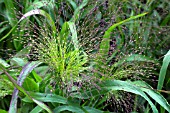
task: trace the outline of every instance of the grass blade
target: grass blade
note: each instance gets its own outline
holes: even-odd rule
[[[43,103],[39,101],[32,98],[26,90],[25,92],[25,89],[17,84],[17,83],[8,73],[2,66],[3,65],[0,65],[1,69],[2,69],[9,79],[17,89],[23,93],[33,101],[41,107],[47,111],[49,112],[47,113],[52,113],[52,112],[49,108],[48,106],[47,106]],[[13,105],[17,103],[13,102],[15,103],[13,104],[12,105],[13,109],[12,107],[10,111],[9,109],[9,113],[15,113],[16,111],[16,109]]]
[[[44,1],[35,1],[32,3],[33,4],[29,6],[26,10],[26,12],[30,11],[34,9],[39,9],[45,6],[47,6],[46,2]],[[49,1],[48,4],[52,4],[52,1]],[[27,2],[26,6],[28,4]]]
[[[54,102],[63,104],[67,104],[67,99],[58,95],[53,94],[39,93],[29,92],[29,93],[31,96],[33,98],[40,101],[45,102]],[[24,97],[26,98],[22,99],[23,101],[28,102],[32,102],[28,97]]]
[[[78,49],[79,47],[78,43],[77,32],[75,24],[72,22],[68,22],[69,27],[72,34],[72,40],[74,44],[75,49]]]
[[[158,83],[157,89],[160,90],[162,89],[164,81],[166,74],[168,66],[170,62],[170,49],[168,52],[164,57],[162,66],[160,71]]]
[[[0,58],[0,65],[1,65],[6,68],[10,67],[10,65],[4,60]]]
[[[6,26],[1,28],[0,29],[0,35],[2,33],[9,28],[10,28],[10,26]]]
[[[43,10],[39,9],[34,9],[36,10],[32,10],[23,15],[19,21],[20,22],[26,18],[27,17],[34,15],[39,14],[47,18],[48,22],[51,26],[54,33],[56,31],[55,22],[54,22],[49,14]]]
[[[120,90],[133,93],[139,95],[145,99],[146,100],[147,100],[150,105],[152,109],[153,113],[158,113],[158,111],[156,107],[144,92],[144,91],[141,90],[141,88],[131,83],[132,82],[117,80],[108,80],[106,81],[101,84],[99,84],[99,85],[101,89],[101,90],[92,89],[91,91],[85,91],[87,92],[80,94],[82,95],[78,94],[74,94],[72,95],[78,98],[85,99],[91,98],[91,96],[98,96],[109,93],[109,92],[117,90]]]
[[[36,67],[40,64],[42,63],[40,62],[30,62],[32,63],[27,63],[23,68],[18,78],[17,83],[19,86],[22,86],[22,84],[24,81],[27,75]],[[11,102],[10,105],[9,112],[13,112],[16,111],[17,107],[17,101],[19,90],[15,88],[13,93],[12,96]]]
[[[23,15],[19,21],[18,20],[17,24],[15,24],[12,28],[5,36],[0,39],[0,42],[7,38],[15,29],[19,23],[27,17],[34,15],[39,14],[47,18],[49,24],[51,25],[53,32],[52,32],[55,37],[56,30],[55,23],[56,22],[54,22],[49,14],[43,10],[39,9],[35,9],[37,10],[32,10]]]
[[[72,6],[75,11],[77,7],[76,1],[75,3],[73,0],[67,0]]]
[[[84,113],[84,111],[78,107],[72,106],[62,105],[64,106],[60,106],[56,108],[52,111],[54,111],[54,113],[59,113],[63,111],[67,111],[65,110],[70,111],[76,113]]]
[[[158,103],[169,112],[170,112],[170,105],[169,104],[164,97],[157,92],[153,90],[152,91],[152,87],[148,85],[148,84],[142,81],[135,81],[134,84],[142,88],[140,89],[143,90],[145,92],[153,99]]]
[[[104,112],[97,109],[87,106],[82,107],[88,112],[91,113],[102,113]]]
[[[81,9],[86,6],[89,0],[83,0],[82,4],[78,7],[76,9],[74,12],[74,14],[70,21],[74,22],[78,19],[80,12]]]
[[[115,80],[111,81],[106,81],[103,86],[107,89],[110,90],[121,90],[133,93],[141,96],[146,100],[147,100],[151,107],[154,113],[158,113],[158,111],[156,107],[148,97],[141,89],[141,88],[134,85],[129,82],[125,81]]]
[[[69,27],[68,22],[65,22],[62,26],[62,28],[60,32],[60,37],[59,37],[61,41],[60,40],[60,44],[62,42],[66,42],[66,37],[68,37],[69,33]]]
[[[103,56],[107,56],[109,51],[110,45],[110,35],[111,33],[116,27],[121,25],[125,23],[138,18],[143,16],[147,14],[148,13],[143,13],[135,16],[133,16],[129,18],[119,22],[115,24],[108,28],[109,29],[105,31],[102,42],[101,41],[99,53]],[[112,57],[108,59],[110,60],[115,56],[112,56],[115,55],[115,53],[113,53],[113,55],[111,56]],[[116,53],[119,51],[115,51]]]
[[[40,106],[36,106],[30,113],[38,113],[42,111],[43,110]]]
[[[165,26],[170,20],[170,14],[168,14],[161,23],[161,26]]]

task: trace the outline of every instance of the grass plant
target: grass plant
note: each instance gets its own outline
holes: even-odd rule
[[[137,0],[133,1],[103,0],[96,0],[92,1],[86,0],[61,0],[57,1],[51,0],[26,0],[22,1],[12,0],[4,0],[0,2],[1,9],[0,12],[1,21],[0,26],[0,36],[1,50],[0,54],[2,57],[0,60],[0,91],[2,107],[0,107],[0,112],[19,113],[26,112],[37,113],[39,112],[48,113],[68,112],[85,113],[122,112],[126,113],[135,112],[149,112],[160,113],[170,112],[168,84],[169,86],[169,79],[165,79],[168,75],[169,53],[165,53],[169,50],[168,28],[169,30],[169,16],[168,12],[169,4],[166,0],[162,2],[160,0],[156,1],[151,0],[145,1]],[[162,56],[166,54],[161,68]],[[12,97],[9,100],[8,96]]]

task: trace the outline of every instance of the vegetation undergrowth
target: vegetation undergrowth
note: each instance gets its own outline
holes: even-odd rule
[[[82,113],[86,112],[93,113],[115,112],[119,113],[142,112],[148,112],[161,113],[170,112],[169,97],[169,73],[168,68],[170,60],[169,59],[169,19],[170,21],[168,10],[170,6],[169,2],[159,0],[155,1],[151,0],[146,1],[138,0],[132,1],[104,0],[61,0],[57,1],[51,0],[26,0],[22,1],[12,0],[4,0],[0,2],[0,15],[1,19],[0,28],[0,41],[1,45],[0,56],[0,95],[1,101],[0,112],[5,113],[7,112],[12,113],[36,113],[40,112],[45,113],[71,112]]]

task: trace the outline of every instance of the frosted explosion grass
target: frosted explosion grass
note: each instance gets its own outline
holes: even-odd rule
[[[32,50],[29,55],[30,56],[30,60],[39,60],[45,63],[50,66],[55,73],[52,78],[55,80],[59,81],[58,83],[63,86],[67,89],[68,95],[71,95],[72,90],[76,85],[76,91],[81,90],[77,88],[83,88],[84,91],[90,90],[90,88],[97,88],[100,92],[100,87],[95,83],[100,82],[100,76],[105,76],[106,78],[119,79],[123,79],[140,80],[141,78],[150,80],[149,76],[153,77],[153,81],[155,81],[153,76],[154,74],[153,70],[155,69],[155,65],[151,63],[146,63],[140,62],[142,63],[137,62],[138,65],[125,63],[117,69],[113,70],[110,70],[109,66],[104,63],[102,68],[101,66],[101,70],[91,67],[89,60],[93,62],[96,57],[97,50],[98,52],[100,42],[103,35],[103,31],[104,31],[111,25],[116,21],[115,15],[111,16],[116,12],[117,13],[122,11],[122,8],[116,11],[108,8],[107,4],[97,2],[96,4],[100,4],[99,6],[105,5],[104,8],[106,8],[105,17],[110,16],[107,18],[100,17],[99,7],[96,5],[96,7],[90,11],[88,16],[81,20],[77,21],[76,25],[77,29],[78,37],[80,44],[79,50],[75,50],[72,48],[73,44],[70,40],[60,43],[60,36],[53,37],[51,30],[47,24],[38,26],[37,23],[31,23],[29,20],[24,30],[20,29],[20,32],[25,31],[24,35],[23,34],[18,34],[21,36],[13,36],[19,38],[16,39],[19,41],[23,40],[24,44],[32,47]],[[131,37],[126,37],[127,40],[123,49],[122,48],[123,52],[119,53],[114,60],[110,65],[114,63],[119,61],[122,57],[126,57],[128,55],[132,53],[144,53],[146,48],[147,51],[149,48],[144,47],[140,47],[140,46],[135,48],[131,48],[131,50],[126,53],[126,49],[131,47],[134,44],[139,44],[139,40],[132,39],[139,35],[137,35],[134,30],[134,35],[130,36]],[[59,26],[60,16],[64,16],[65,20],[68,20],[68,17],[66,17],[66,13],[68,13],[63,10],[69,10],[69,6],[63,3],[63,7],[61,9],[61,15],[56,16],[56,25]],[[125,105],[127,109],[129,104],[124,104],[126,100],[120,96],[121,100],[117,99],[113,99],[114,103],[117,108],[121,108],[121,105]],[[120,38],[121,40],[121,26],[118,31],[114,31],[113,34],[119,31],[120,35],[112,35],[113,40]],[[121,94],[112,94],[107,97],[111,102],[111,98],[116,98],[116,96]],[[130,39],[131,44],[128,48],[128,39]],[[98,76],[93,77],[89,76],[90,73]],[[128,109],[120,110],[121,111],[128,112],[133,110],[125,111]],[[116,43],[113,49],[117,48],[118,43]],[[57,31],[58,33],[62,27],[58,27]],[[125,32],[127,29],[127,27],[122,27]],[[46,21],[42,21],[44,18],[40,19],[40,23]],[[21,37],[23,36],[25,38],[21,39],[18,37]],[[110,54],[115,51],[112,49]],[[53,83],[57,82],[52,80],[52,84]],[[104,61],[102,58],[98,60]],[[110,103],[106,102],[106,106]],[[73,12],[70,9],[71,14]],[[107,9],[109,10],[107,14]],[[17,27],[22,28],[22,26]],[[81,10],[84,11],[85,9]]]

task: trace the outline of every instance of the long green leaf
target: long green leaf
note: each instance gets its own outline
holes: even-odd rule
[[[74,14],[70,21],[66,23],[69,25],[70,30],[72,34],[72,40],[74,44],[75,49],[78,49],[79,46],[78,45],[77,31],[76,30],[75,22],[77,19],[79,15],[81,9],[87,5],[88,1],[89,0],[83,0],[82,4],[78,7],[75,9]],[[76,5],[72,0],[68,1],[75,7],[76,7]]]
[[[48,13],[43,10],[39,9],[35,9],[37,10],[32,10],[23,15],[20,20],[19,20],[17,24],[15,24],[12,28],[5,36],[0,39],[0,42],[9,36],[21,21],[30,16],[38,14],[43,16],[47,18],[49,24],[51,25],[53,32],[52,32],[55,37],[56,31],[56,29],[55,24],[51,17]]]
[[[154,113],[158,113],[158,111],[156,107],[148,97],[141,89],[141,88],[131,83],[132,82],[117,80],[108,80],[106,81],[101,84],[99,84],[101,90],[93,89],[90,91],[86,91],[86,92],[81,94],[80,96],[80,94],[76,94],[76,93],[72,95],[78,98],[84,99],[91,98],[91,96],[99,96],[110,92],[116,90],[120,90],[133,93],[141,96],[146,100],[147,100],[151,107]]]
[[[3,67],[7,68],[11,66],[4,60],[0,58],[0,63]]]
[[[106,81],[103,85],[106,89],[111,90],[121,90],[129,92],[142,96],[143,98],[147,100],[151,107],[154,113],[158,113],[158,111],[156,107],[148,97],[141,89],[141,88],[134,85],[126,81],[114,80],[112,81]]]
[[[72,6],[75,11],[77,7],[77,6],[76,2],[72,0],[67,0]]]
[[[34,9],[40,9],[42,7],[47,6],[46,2],[48,1],[34,1],[26,10],[26,12],[30,11]],[[49,1],[48,4],[51,4],[52,2],[53,1]]]
[[[27,61],[21,58],[12,58],[10,61],[11,65],[17,64],[15,65],[20,66],[21,66],[21,67],[25,65],[26,65]]]
[[[163,63],[160,71],[158,83],[157,89],[160,90],[162,89],[164,81],[166,74],[168,66],[170,62],[170,49],[165,56],[163,60]]]
[[[36,106],[30,113],[38,113],[42,111],[43,110],[40,106]]]
[[[59,36],[60,39],[58,40],[62,40],[59,42],[66,42],[66,38],[68,37],[69,33],[69,27],[68,22],[65,22],[62,26],[62,28],[60,32],[60,38]]]
[[[48,111],[50,113],[51,113],[50,109],[43,103],[34,99],[20,86],[18,85],[22,85],[22,83],[26,77],[28,73],[30,73],[34,67],[35,67],[41,63],[39,62],[40,63],[36,62],[32,62],[34,63],[30,63],[25,66],[21,72],[20,77],[19,75],[19,79],[17,83],[16,82],[6,71],[4,71],[5,73],[13,84],[14,84],[15,87],[22,92],[28,97],[44,109]],[[16,102],[17,96],[17,90],[15,90],[13,94],[14,95],[11,102],[11,106],[9,110],[9,113],[12,113],[16,111],[16,104],[17,100]]]
[[[154,90],[153,90],[151,86],[150,86],[146,83],[142,81],[136,81],[132,83],[140,87],[142,91],[143,90],[145,92],[153,99],[158,103],[169,112],[170,112],[170,105],[169,104],[164,97]]]
[[[109,51],[110,45],[110,37],[111,33],[116,27],[121,25],[134,19],[136,19],[143,16],[147,14],[148,13],[143,13],[135,16],[133,16],[129,18],[119,22],[115,24],[110,27],[109,27],[107,31],[105,31],[102,41],[100,44],[100,48],[99,52],[101,55],[102,56],[107,56]],[[109,59],[111,59],[115,56],[111,56],[111,58]]]
[[[89,0],[83,0],[82,4],[78,7],[76,9],[74,12],[74,14],[70,21],[74,22],[78,19],[80,12],[81,9],[86,6]]]
[[[8,25],[6,26],[5,26],[1,28],[0,29],[0,35],[2,33],[9,28],[11,27]]]
[[[23,93],[33,101],[41,107],[50,113],[52,113],[52,112],[49,108],[48,106],[41,102],[32,98],[26,90],[25,92],[25,89],[17,84],[17,83],[8,73],[7,71],[6,73],[6,71],[2,66],[0,63],[0,68],[2,69],[9,79],[17,89]],[[13,109],[14,111],[9,110],[9,113],[13,113],[16,112],[16,109]],[[15,104],[11,104],[13,105]],[[13,107],[14,106],[12,106],[12,107]]]
[[[161,26],[165,26],[170,20],[170,14],[168,14],[163,20],[161,23]]]
[[[60,106],[56,108],[52,111],[54,111],[54,113],[59,113],[63,111],[67,111],[65,110],[70,111],[76,113],[84,113],[84,111],[78,107],[72,106],[62,105],[64,106]]]
[[[102,113],[104,112],[97,109],[87,106],[82,107],[88,112],[91,113]]]
[[[39,90],[39,86],[34,80],[34,79],[27,77],[24,81],[22,86],[23,86],[25,90],[29,91],[33,91],[38,92]],[[31,83],[31,88],[30,86]]]
[[[23,15],[21,19],[18,21],[20,22],[26,18],[27,17],[34,15],[39,14],[47,18],[48,22],[51,26],[54,33],[56,31],[55,22],[54,22],[49,14],[43,10],[39,9],[35,9],[37,10],[32,10]]]
[[[29,92],[29,93],[34,99],[44,102],[54,102],[63,104],[67,104],[67,99],[58,95],[53,94],[39,93]],[[24,97],[26,98],[22,99],[23,101],[28,102],[32,102],[28,97]]]
[[[24,80],[31,71],[36,67],[42,63],[43,62],[36,61],[32,61],[34,62],[31,62],[24,66],[20,74],[18,79],[19,79],[17,83],[20,85],[23,85],[21,84],[25,81]]]
[[[68,23],[70,30],[72,34],[72,40],[74,44],[75,49],[78,49],[79,47],[78,43],[77,32],[75,24],[73,22],[69,21]]]
[[[32,63],[27,63],[23,68],[18,78],[17,83],[19,86],[22,86],[23,83],[28,74],[36,67],[40,64],[42,63],[40,62],[30,62]],[[19,90],[15,88],[13,93],[12,96],[11,102],[10,105],[9,112],[13,112],[16,111],[17,107],[17,102],[18,94]]]

